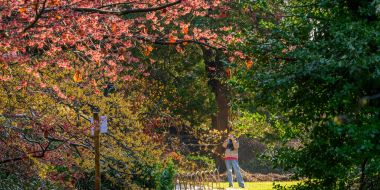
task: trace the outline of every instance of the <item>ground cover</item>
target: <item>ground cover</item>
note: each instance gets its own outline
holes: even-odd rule
[[[246,182],[245,184],[246,188],[244,189],[251,190],[272,190],[274,185],[275,184],[279,184],[283,186],[287,186],[287,187],[292,185],[296,185],[296,184],[301,182],[297,181],[290,181],[274,182],[268,181],[270,182]],[[226,188],[228,188],[228,182],[223,182],[222,184],[221,182],[221,187]],[[234,186],[236,189],[238,186],[238,185],[235,181]]]

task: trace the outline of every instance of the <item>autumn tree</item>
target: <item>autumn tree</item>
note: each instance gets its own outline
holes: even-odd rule
[[[94,105],[101,107],[103,112],[119,118],[119,113],[108,109],[116,107],[111,101],[116,101],[120,105],[128,104],[128,100],[116,100],[102,97],[104,86],[111,84],[118,86],[118,96],[126,98],[130,95],[135,95],[130,106],[125,105],[134,113],[138,113],[145,96],[137,92],[133,92],[134,83],[141,77],[149,77],[149,65],[157,63],[152,53],[158,45],[175,46],[178,51],[188,44],[195,44],[201,47],[209,77],[210,84],[216,96],[219,111],[216,117],[215,128],[222,130],[227,129],[228,123],[228,101],[226,91],[222,84],[220,77],[225,77],[225,65],[222,61],[227,57],[233,55],[244,58],[241,53],[230,54],[228,50],[228,43],[234,43],[240,40],[230,33],[232,26],[227,22],[221,22],[213,28],[209,24],[214,21],[225,20],[230,10],[229,1],[187,1],[183,0],[171,1],[78,1],[36,0],[32,1],[2,1],[0,5],[0,52],[1,74],[0,79],[3,83],[2,96],[7,103],[2,111],[8,120],[16,114],[25,114],[29,118],[35,118],[33,109],[41,109],[40,117],[51,116],[58,124],[50,123],[51,128],[43,130],[41,126],[50,122],[44,120],[37,130],[41,139],[40,143],[64,142],[70,146],[70,139],[76,139],[77,127],[82,126],[81,115],[89,114],[90,107]],[[45,152],[50,149],[50,144],[45,145],[35,154],[25,150],[23,154],[6,157],[3,161],[36,157],[43,157]],[[24,104],[29,98],[41,103],[38,105]],[[56,127],[65,124],[68,129],[57,132]],[[51,139],[56,132],[63,138]],[[128,128],[125,124],[121,124],[122,128],[118,132],[124,131]],[[120,136],[115,142],[118,147],[124,147],[120,144]],[[67,124],[66,118],[76,123]],[[56,113],[56,109],[66,111]],[[109,137],[106,141],[112,141],[113,137]],[[48,106],[47,110],[43,109],[43,105]],[[124,110],[121,114],[125,114],[129,110]],[[22,129],[29,125],[20,125]],[[17,94],[21,92],[25,93],[21,96]],[[56,115],[63,116],[59,119]],[[67,132],[67,137],[62,134]]]

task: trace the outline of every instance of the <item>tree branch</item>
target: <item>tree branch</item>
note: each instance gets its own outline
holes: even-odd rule
[[[152,43],[162,45],[175,45],[188,43],[192,43],[207,47],[211,48],[212,49],[219,50],[223,50],[227,49],[225,47],[219,48],[213,46],[207,43],[196,40],[176,40],[175,42],[171,42],[160,39],[151,39],[141,36],[134,36],[135,38],[146,41]]]
[[[19,157],[15,158],[13,158],[2,160],[0,161],[0,165],[3,164],[10,162],[18,161],[26,159],[30,157],[36,158],[40,158],[44,157],[44,151],[37,151],[39,152],[30,153],[24,156]],[[41,154],[36,154],[38,153],[43,153]]]
[[[98,9],[100,9],[105,8],[118,6],[123,5],[128,5],[133,3],[134,4],[148,4],[146,3],[132,2],[123,2],[125,3],[120,3],[108,4],[98,7]]]
[[[300,8],[311,7],[315,7],[320,5],[317,3],[312,3],[310,4],[297,5],[285,6],[285,8]]]
[[[43,0],[45,1],[43,2],[41,10],[38,12],[36,14],[34,21],[29,24],[23,31],[24,32],[25,32],[34,26],[41,17],[44,12],[46,5],[47,0]]]
[[[105,10],[93,8],[79,8],[81,7],[76,8],[72,8],[73,11],[82,12],[92,13],[105,14],[123,15],[135,13],[139,13],[150,12],[165,9],[165,8],[173,6],[182,2],[182,0],[177,0],[177,1],[170,3],[165,4],[160,6],[146,8],[136,9],[132,9],[119,11],[115,11]]]
[[[44,148],[42,147],[41,146],[42,150],[38,151],[31,152],[26,154],[26,155],[20,157],[7,159],[3,160],[0,161],[0,165],[3,164],[10,162],[18,161],[26,159],[31,157],[36,158],[42,158],[44,157],[46,152],[51,151],[56,149],[57,148],[51,149],[49,149],[50,143]]]
[[[290,62],[293,62],[297,60],[298,59],[296,59],[292,57],[282,57],[278,56],[273,58],[277,60],[282,60]]]

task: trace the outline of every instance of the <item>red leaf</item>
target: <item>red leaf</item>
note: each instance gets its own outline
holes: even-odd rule
[[[187,33],[188,35],[189,29],[188,25],[186,25],[184,26],[183,27],[181,31],[182,33],[186,35]]]
[[[177,42],[175,41],[177,41],[175,36],[169,36],[169,43],[173,44]]]
[[[227,78],[230,78],[231,74],[231,70],[232,69],[228,68],[225,70]]]

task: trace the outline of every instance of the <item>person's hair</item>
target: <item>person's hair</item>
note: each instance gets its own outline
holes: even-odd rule
[[[230,138],[227,145],[227,149],[230,149],[231,151],[234,150],[234,147],[231,139]]]

